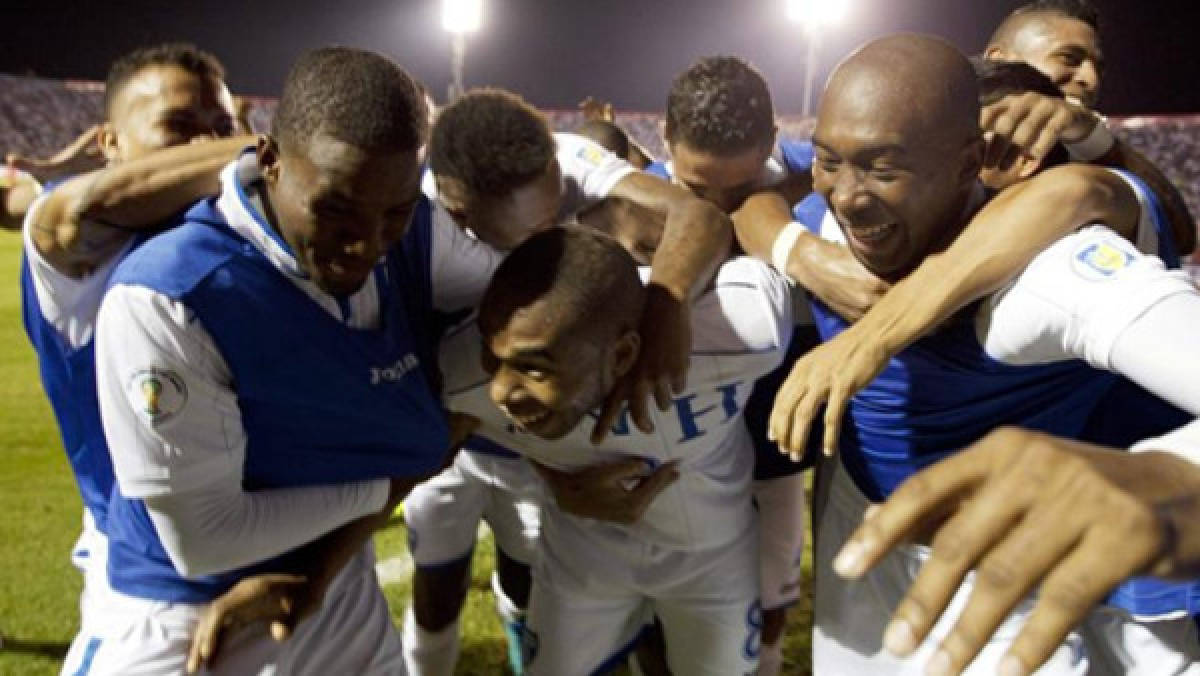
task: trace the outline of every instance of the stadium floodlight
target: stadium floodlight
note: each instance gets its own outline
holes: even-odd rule
[[[479,30],[482,24],[483,0],[444,0],[442,18],[443,26],[446,31],[455,34],[473,33]]]
[[[824,30],[845,20],[849,7],[849,0],[785,0],[785,12],[789,19],[801,25],[805,33],[808,46],[805,67],[805,82],[802,113],[806,118],[811,114],[819,44]]]
[[[803,25],[810,30],[837,24],[845,18],[849,4],[844,0],[786,0],[785,8],[788,18],[795,22]]]
[[[464,76],[466,49],[466,34],[476,32],[482,27],[483,0],[443,0],[442,22],[444,29],[452,34],[452,60],[451,67],[453,80],[449,86],[447,100],[451,101],[464,93]]]

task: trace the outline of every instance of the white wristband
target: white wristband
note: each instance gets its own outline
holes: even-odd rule
[[[791,253],[802,233],[807,230],[800,222],[792,221],[787,224],[775,239],[771,251],[771,264],[782,274],[790,279],[787,268]]]
[[[1093,129],[1086,138],[1077,142],[1063,144],[1072,160],[1082,162],[1092,162],[1103,156],[1111,150],[1116,140],[1103,117],[1096,115],[1097,119]]]

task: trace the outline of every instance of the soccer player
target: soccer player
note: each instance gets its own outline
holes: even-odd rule
[[[100,421],[93,370],[95,321],[101,298],[118,261],[132,249],[137,229],[152,228],[216,186],[216,173],[250,138],[195,143],[191,141],[228,136],[232,127],[232,109],[221,66],[214,57],[187,44],[168,44],[136,50],[114,62],[108,74],[105,97],[106,120],[97,135],[108,166],[60,181],[30,206],[25,221],[22,271],[23,319],[38,359],[42,381],[55,413],[65,449],[84,504],[83,530],[71,557],[85,577],[81,602],[82,630],[69,649],[63,669],[73,674],[95,649],[88,635],[95,598],[106,590],[107,524],[108,501],[113,488],[113,472]]]
[[[214,667],[219,673],[393,673],[403,670],[402,651],[373,570],[369,536],[416,481],[439,470],[448,441],[448,427],[434,393],[429,322],[430,208],[419,191],[420,149],[426,132],[426,112],[416,84],[399,66],[377,54],[343,47],[311,51],[297,60],[286,82],[270,135],[222,171],[220,197],[199,202],[182,217],[183,224],[146,242],[118,264],[100,310],[96,330],[96,388],[119,489],[109,506],[109,578],[113,591],[102,598],[92,635],[91,674],[178,673],[185,667],[191,635],[206,604],[258,570],[300,573],[322,591],[292,609],[291,641],[280,645],[263,636],[234,637]],[[332,548],[339,556],[316,556]]]
[[[594,447],[589,440],[591,414],[637,357],[640,342],[636,328],[646,295],[633,260],[614,240],[591,230],[573,227],[542,232],[525,242],[500,266],[480,307],[478,332],[472,324],[448,337],[442,348],[448,407],[481,418],[479,433],[561,472],[632,457],[644,464],[644,475],[661,466],[680,475],[635,522],[620,524],[576,517],[548,505],[543,510],[542,548],[536,567],[528,624],[529,674],[591,674],[611,667],[636,638],[651,612],[663,621],[671,670],[681,674],[742,674],[755,670],[762,617],[758,603],[756,528],[749,494],[753,454],[741,415],[754,380],[777,366],[791,331],[791,294],[784,280],[765,265],[744,257],[723,264],[711,289],[698,299],[692,312],[695,341],[687,389],[673,399],[670,411],[655,414],[655,434],[640,433],[624,415],[606,442]]]
[[[1029,92],[995,102],[984,109],[983,125],[994,137],[985,165],[1009,163],[1016,154],[1004,140],[1039,159],[1061,140],[1074,160],[1128,169],[1149,184],[1162,202],[1181,255],[1192,253],[1196,242],[1195,224],[1177,188],[1151,161],[1111,134],[1103,117],[1093,112],[1102,82],[1105,58],[1101,50],[1099,13],[1088,0],[1034,0],[1014,10],[995,31],[983,53],[988,60],[1027,62],[1048,76],[1064,92],[1065,100]]]
[[[551,134],[542,116],[514,93],[489,89],[470,92],[440,111],[430,140],[430,171],[423,187],[462,228],[493,247],[497,257],[529,236],[609,197],[621,198],[645,211],[645,226],[663,241],[653,260],[653,299],[646,304],[644,331],[647,352],[668,350],[667,360],[676,367],[686,361],[686,325],[686,305],[700,288],[698,281],[726,255],[731,236],[727,218],[711,206],[638,171],[591,140],[572,134]],[[452,531],[472,533],[482,513],[496,524],[499,566],[494,580],[498,609],[509,632],[513,669],[519,669],[515,644],[528,592],[528,566],[538,521],[528,489],[532,478],[529,467],[495,444],[471,444],[450,473],[421,487],[405,505],[414,540],[414,603],[406,618],[406,648],[410,670],[419,674],[441,674],[452,668],[458,651],[458,619],[469,568],[470,543]],[[444,284],[461,291],[459,308],[443,305],[444,310],[474,308],[495,265],[451,261],[458,275],[438,275],[435,292]],[[616,387],[609,408],[615,416],[618,403],[629,397],[633,419],[641,426],[648,424],[643,394],[626,395]],[[438,238],[455,225],[439,220],[433,229]],[[662,385],[654,395],[662,403],[669,396]],[[649,488],[669,478],[664,471]]]
[[[772,98],[764,77],[746,61],[729,55],[703,58],[676,77],[667,99],[665,135],[671,160],[651,167],[651,172],[673,181],[729,213],[735,212],[750,194],[770,188],[795,197],[806,195],[811,189],[811,146],[805,142],[777,141]],[[782,666],[782,638],[788,607],[799,599],[806,508],[803,471],[809,464],[790,462],[765,435],[767,417],[777,389],[787,372],[785,367],[756,385],[746,410],[746,420],[756,452],[754,493],[759,515],[763,626],[759,674],[776,675]],[[837,298],[848,296],[856,285],[883,287],[844,250],[805,233],[805,246],[828,253],[815,265],[798,266],[806,280],[814,281],[818,295],[831,287],[840,289]],[[787,366],[817,341],[810,327],[796,333],[788,350]],[[859,270],[859,278],[836,279],[842,269]],[[838,260],[854,262],[850,268],[836,266]],[[806,311],[807,298],[798,301]]]
[[[997,425],[1014,423],[1063,434],[1078,434],[1096,400],[1106,392],[1112,376],[1076,360],[1125,375],[1190,411],[1200,410],[1196,392],[1177,369],[1168,374],[1146,348],[1182,356],[1186,323],[1195,321],[1200,296],[1181,273],[1171,273],[1106,227],[1093,225],[1052,244],[1011,285],[953,319],[942,331],[911,346],[850,404],[850,431],[837,440],[840,456],[819,545],[815,667],[842,672],[915,669],[927,657],[937,673],[957,673],[980,648],[986,636],[956,632],[945,640],[949,627],[934,629],[933,638],[920,643],[935,619],[910,606],[902,607],[884,642],[901,656],[918,650],[916,661],[882,655],[876,638],[884,627],[873,618],[889,614],[923,554],[906,549],[875,569],[870,585],[841,586],[827,574],[833,543],[842,539],[869,500],[880,500],[917,469],[972,442]],[[809,223],[829,237],[843,237],[857,257],[875,273],[894,282],[950,243],[983,200],[975,181],[983,155],[974,82],[968,63],[952,48],[932,38],[897,36],[871,43],[842,64],[831,81],[818,118],[814,182],[831,207],[829,217]],[[789,378],[772,414],[771,432],[784,448],[799,450],[814,403]],[[1155,637],[1162,644],[1139,648],[1158,670],[1171,663],[1186,665],[1198,654],[1190,621],[1165,619]],[[1048,673],[1073,673],[1086,667],[1087,654],[1071,653],[1078,637],[1052,655]],[[972,669],[993,669],[1008,648],[1003,633],[984,648]],[[814,303],[819,328],[826,339],[847,327],[843,321]],[[1103,631],[1124,650],[1134,649],[1133,640],[1120,635],[1130,624],[1119,619]],[[1149,228],[1128,187],[1126,217]],[[915,84],[933,78],[947,86],[913,97]],[[1038,289],[1056,288],[1056,298],[1071,301],[1066,311]],[[1198,365],[1174,360],[1173,367],[1187,372]],[[996,571],[983,569],[982,584]]]

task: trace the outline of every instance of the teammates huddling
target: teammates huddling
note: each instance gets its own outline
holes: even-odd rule
[[[703,58],[675,80],[666,108],[668,160],[643,172],[579,134],[554,134],[521,98],[500,90],[472,91],[438,112],[430,134],[425,90],[399,66],[371,51],[329,47],[304,54],[289,73],[269,136],[233,137],[234,106],[215,58],[184,44],[140,50],[113,64],[98,141],[107,165],[52,184],[25,209],[24,318],[85,504],[84,531],[73,557],[85,575],[81,626],[62,673],[453,674],[471,551],[481,517],[496,534],[495,594],[517,674],[594,674],[613,669],[654,625],[666,647],[638,651],[644,673],[781,674],[784,612],[797,599],[806,497],[800,472],[825,450],[816,513],[814,664],[815,673],[1200,674],[1200,584],[1128,577],[1200,574],[1200,356],[1188,342],[1200,326],[1200,292],[1176,267],[1195,244],[1194,225],[1178,194],[1154,166],[1112,137],[1092,107],[1102,71],[1095,14],[1080,0],[1040,0],[1012,13],[976,65],[939,39],[904,34],[870,42],[836,68],[823,99],[812,144],[777,140],[770,94],[758,71],[735,57]],[[374,575],[370,536],[404,500],[415,567],[412,605],[397,633]],[[621,146],[617,127],[583,129]]]

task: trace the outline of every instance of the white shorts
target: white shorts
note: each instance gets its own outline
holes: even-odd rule
[[[1087,647],[1093,674],[1111,674],[1125,676],[1200,676],[1200,643],[1194,618],[1189,616],[1153,621],[1135,621],[1125,610],[1109,607],[1100,607],[1089,614],[1081,629]]]
[[[79,570],[83,578],[83,584],[80,600],[80,627],[90,624],[89,618],[96,610],[97,599],[103,599],[110,590],[107,575],[107,559],[108,543],[107,536],[96,528],[95,522],[90,510],[84,507],[82,520],[83,524],[81,534],[72,548],[71,557],[72,564]],[[73,640],[64,659],[61,674],[76,674],[89,659],[89,653],[94,652],[95,648],[90,638],[81,632]]]
[[[894,657],[883,649],[881,641],[885,627],[929,554],[928,547],[910,546],[897,548],[858,581],[845,581],[832,571],[831,562],[837,551],[861,522],[862,515],[869,503],[851,480],[839,460],[835,459],[836,468],[831,472],[828,500],[822,512],[814,564],[816,594],[813,640],[813,667],[815,675],[880,674],[918,676],[963,610],[972,586],[973,574],[969,573],[930,635],[912,656],[906,659]],[[992,676],[1032,609],[1033,599],[1026,599],[1016,607],[964,673],[969,676]],[[1089,673],[1089,660],[1083,639],[1078,632],[1072,632],[1037,674],[1044,676],[1084,675]]]
[[[760,597],[762,606],[766,611],[793,605],[799,599],[805,536],[806,504],[805,473],[795,474],[754,482],[754,495],[759,517],[759,543],[761,570],[761,586]]]
[[[757,528],[740,533],[733,542],[700,552],[671,550],[630,539],[621,528],[548,511],[544,512],[542,550],[535,569],[525,641],[526,662],[530,676],[571,676],[598,673],[622,661],[652,616],[658,616],[664,629],[671,672],[693,676],[723,676],[753,674],[757,668],[762,618],[758,598]]]
[[[470,554],[474,546],[480,518],[486,520],[494,534],[496,544],[507,556],[521,563],[532,564],[536,556],[540,526],[541,482],[526,460],[463,450],[457,457],[453,465],[438,475],[414,488],[404,502],[406,524],[408,528],[410,551],[416,566],[432,567],[460,560]]]
[[[373,548],[369,545],[334,578],[321,609],[300,624],[292,638],[283,643],[275,643],[261,625],[233,636],[222,646],[216,668],[201,673],[235,676],[263,675],[406,674],[399,635],[393,626],[373,568]],[[148,676],[184,673],[192,632],[205,606],[151,601],[132,597],[110,590],[97,603],[79,637],[88,646],[87,659],[76,671],[89,676]]]

